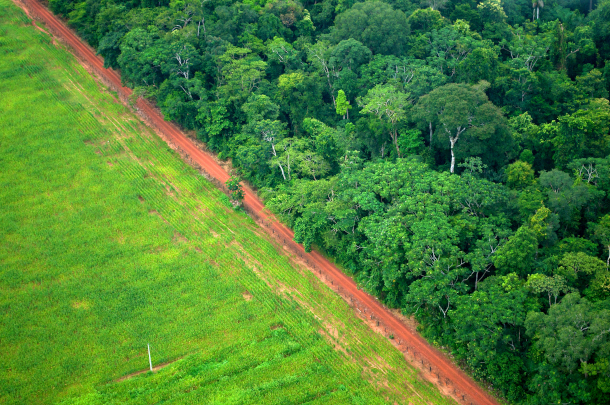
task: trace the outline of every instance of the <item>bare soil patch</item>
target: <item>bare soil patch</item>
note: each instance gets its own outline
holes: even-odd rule
[[[145,368],[147,369],[142,370],[126,375],[115,380],[116,383],[120,382],[136,377],[136,376],[150,372],[150,368]],[[172,364],[181,359],[183,358],[181,357],[172,361],[163,363],[153,367],[152,370],[153,373],[157,372],[162,369]]]
[[[178,232],[174,230],[174,234],[173,238],[174,243],[182,242],[183,243],[187,243],[189,242],[188,239]]]
[[[81,309],[85,310],[89,309],[91,305],[90,302],[89,302],[85,300],[80,300],[78,301],[73,301],[71,305],[73,309]]]

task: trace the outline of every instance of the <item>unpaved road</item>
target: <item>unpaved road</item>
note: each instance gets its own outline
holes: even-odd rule
[[[426,376],[438,385],[440,389],[462,403],[475,405],[495,405],[500,404],[476,384],[473,380],[460,370],[443,354],[429,345],[423,338],[409,328],[373,297],[359,289],[353,280],[344,274],[333,264],[317,252],[305,253],[303,247],[293,242],[293,232],[264,210],[264,205],[252,190],[245,187],[244,204],[249,212],[266,224],[267,231],[275,236],[280,242],[284,240],[287,245],[307,262],[317,276],[328,284],[363,314],[366,319],[373,319],[387,331],[388,329],[394,336],[394,344],[407,354],[407,358],[419,368],[430,373]],[[114,88],[124,100],[133,93],[130,89],[122,86],[119,74],[112,70],[103,68],[103,61],[53,14],[35,0],[22,0],[24,4],[16,3],[27,11],[29,15],[40,18],[46,25],[48,29],[70,46],[79,58]],[[163,119],[151,104],[139,98],[136,106],[158,131],[162,133],[166,140],[178,148],[213,178],[222,183],[229,179],[229,174],[216,162],[212,156],[201,150],[181,131]],[[437,375],[436,381],[430,376]]]

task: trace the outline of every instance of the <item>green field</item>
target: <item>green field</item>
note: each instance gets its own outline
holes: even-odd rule
[[[385,338],[372,332],[338,296],[276,249],[250,218],[231,209],[223,196],[98,83],[67,52],[29,24],[24,14],[7,0],[0,0],[0,404],[64,403],[69,404],[159,403],[252,404],[332,403],[364,404],[387,403],[437,404],[450,403],[431,384],[424,382]],[[153,365],[173,362],[159,371],[119,381],[121,377],[148,368],[147,343],[151,343]]]

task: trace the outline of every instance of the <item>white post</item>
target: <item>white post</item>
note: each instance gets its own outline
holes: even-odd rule
[[[151,373],[153,370],[151,358],[150,350],[150,346],[148,343],[148,353],[150,369]]]

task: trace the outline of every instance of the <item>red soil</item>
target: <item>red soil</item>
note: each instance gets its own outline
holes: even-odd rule
[[[312,268],[315,274],[355,307],[367,319],[378,321],[377,331],[394,336],[394,344],[403,352],[409,361],[424,371],[424,376],[437,385],[444,392],[462,403],[482,405],[497,405],[498,401],[493,398],[455,365],[443,354],[434,348],[424,339],[406,325],[372,296],[360,290],[352,279],[341,272],[337,267],[316,251],[307,254],[302,246],[293,242],[294,232],[281,223],[272,215],[264,210],[264,204],[251,189],[245,187],[244,205],[248,212],[261,221],[274,236],[285,243]],[[132,94],[131,89],[122,86],[120,76],[117,72],[104,68],[102,59],[98,56],[55,16],[35,0],[23,0],[28,13],[38,17],[45,23],[47,28],[70,46],[81,60],[101,76],[103,80],[118,92],[120,97],[125,99]],[[221,185],[231,177],[215,160],[211,155],[197,148],[193,142],[177,128],[165,121],[158,111],[147,101],[139,99],[135,105],[154,127],[164,135],[165,140],[177,147]]]

